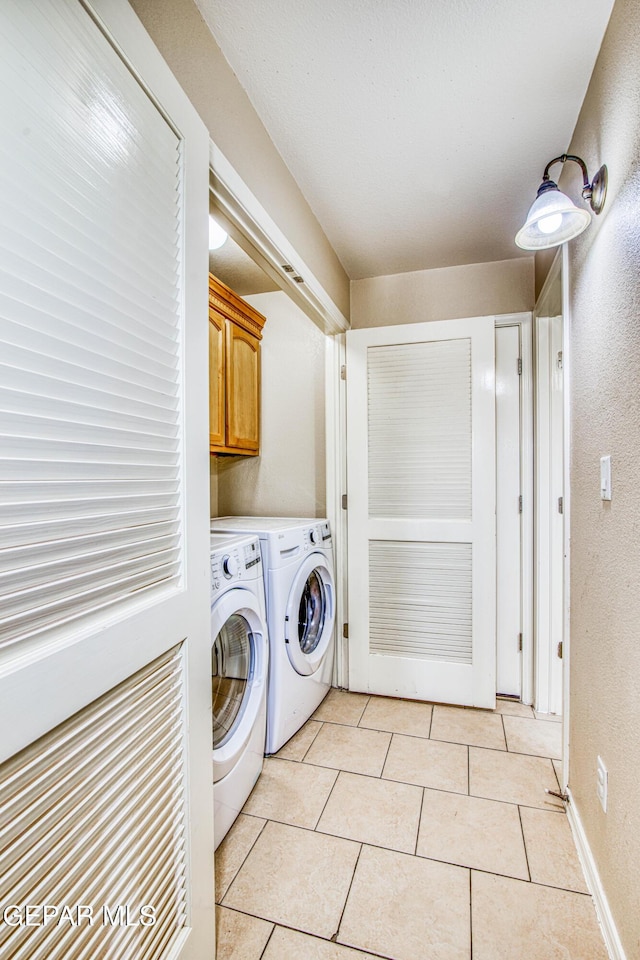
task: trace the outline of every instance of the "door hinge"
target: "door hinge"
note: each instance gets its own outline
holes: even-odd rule
[[[523,645],[523,634],[519,632],[518,639],[518,651],[522,653]]]
[[[564,511],[563,510],[563,498],[562,496],[558,498],[558,513],[562,515]]]
[[[563,659],[563,641],[560,641],[557,646],[557,656],[559,659]]]
[[[517,360],[517,371],[519,376],[523,375],[522,374],[523,366],[522,362],[522,358],[519,357]]]
[[[557,366],[559,370],[563,369],[563,352],[559,351],[557,355]]]
[[[348,623],[344,623],[343,626],[343,638],[348,639],[349,637],[349,627]]]
[[[340,376],[341,380],[346,381],[347,376],[346,369],[346,365],[342,364],[340,370]]]
[[[524,513],[523,512],[523,497],[521,494],[518,499],[518,509],[520,514]]]
[[[343,494],[341,500],[342,509],[347,511],[347,494]]]

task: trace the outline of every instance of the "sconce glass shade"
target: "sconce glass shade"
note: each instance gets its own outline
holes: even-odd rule
[[[525,224],[518,232],[515,239],[516,244],[524,250],[540,250],[554,247],[572,239],[584,231],[591,221],[591,215],[587,209],[576,207],[570,199],[558,189],[554,181],[547,180],[542,183],[536,199],[529,210]]]

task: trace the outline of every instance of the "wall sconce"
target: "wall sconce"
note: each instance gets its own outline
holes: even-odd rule
[[[596,215],[602,211],[605,201],[607,185],[607,170],[606,165],[601,166],[590,184],[586,166],[583,160],[576,156],[564,154],[550,161],[545,168],[541,185],[538,189],[536,199],[529,210],[525,224],[517,233],[515,241],[518,246],[527,250],[540,250],[557,246],[578,236],[590,224],[591,216],[588,210],[576,207],[570,199],[558,189],[557,184],[549,178],[549,168],[556,163],[570,160],[580,164],[583,176],[582,197],[589,202],[592,209]]]

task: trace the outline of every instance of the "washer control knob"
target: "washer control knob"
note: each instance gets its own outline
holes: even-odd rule
[[[238,564],[236,559],[233,556],[227,555],[222,560],[222,567],[224,575],[228,580],[238,574]]]
[[[319,542],[319,539],[317,530],[312,528],[309,533],[310,542],[315,545]]]

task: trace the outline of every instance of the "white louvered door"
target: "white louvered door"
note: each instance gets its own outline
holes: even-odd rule
[[[207,305],[208,133],[125,0],[6,0],[0,6],[0,462],[0,952],[3,960],[193,960],[213,956],[213,817],[210,702]]]
[[[347,390],[349,629],[349,689],[384,695],[487,707],[495,706],[496,634],[494,317],[355,330],[347,333]]]

